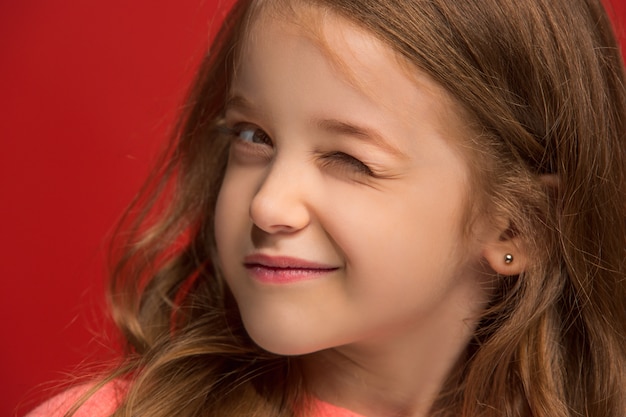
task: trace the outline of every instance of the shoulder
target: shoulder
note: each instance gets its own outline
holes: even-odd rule
[[[313,408],[312,417],[364,417],[351,411],[331,404],[320,400],[313,400]]]
[[[123,398],[127,388],[127,383],[117,380],[105,385],[97,391],[82,404],[74,415],[74,417],[106,417],[113,413],[119,405]],[[76,402],[93,387],[93,384],[84,384],[69,389],[43,403],[25,416],[28,417],[63,417],[66,412],[69,411]]]

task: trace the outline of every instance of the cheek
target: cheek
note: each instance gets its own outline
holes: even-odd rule
[[[229,204],[228,200],[225,196],[223,184],[220,190],[216,203],[214,221],[214,227],[215,239],[218,252],[220,253],[224,252],[222,250],[224,242],[224,237],[228,235],[228,228],[229,228],[227,223],[229,218],[226,215]]]
[[[403,190],[397,198],[389,198],[386,193],[380,196],[370,195],[365,199],[344,192],[343,198],[334,199],[333,210],[329,207],[323,220],[328,233],[343,253],[348,267],[357,272],[356,276],[373,276],[382,287],[392,277],[401,277],[410,276],[422,279],[445,275],[457,265],[463,245],[463,238],[461,221],[464,207],[460,198],[442,196],[434,202],[434,191],[425,196],[420,193],[413,193]]]
[[[245,190],[245,185],[239,176],[233,174],[231,170],[227,170],[218,195],[215,210],[215,238],[220,259],[224,255],[233,250],[233,245],[236,237],[241,233],[248,223],[249,202]]]

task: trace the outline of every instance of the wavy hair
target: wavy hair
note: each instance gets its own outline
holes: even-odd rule
[[[479,323],[476,334],[432,409],[433,416],[619,417],[626,413],[626,158],[626,93],[623,63],[611,26],[600,0],[242,0],[235,5],[202,64],[173,139],[157,171],[133,205],[119,230],[110,290],[111,310],[127,345],[125,363],[107,378],[128,378],[130,390],[114,416],[289,416],[306,414],[307,389],[296,359],[265,353],[249,339],[241,323],[236,305],[214,262],[213,213],[226,162],[227,144],[217,128],[247,28],[260,13],[288,13],[297,20],[302,5],[326,9],[368,30],[418,69],[432,76],[467,111],[476,131],[463,145],[472,158],[473,181],[481,193],[475,207],[488,213],[505,213],[511,220],[511,229],[524,243],[533,262],[521,276],[499,277],[495,294]]]

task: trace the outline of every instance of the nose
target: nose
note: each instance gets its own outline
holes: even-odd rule
[[[283,233],[293,233],[306,227],[310,221],[310,212],[307,203],[307,192],[301,169],[294,166],[279,165],[275,163],[270,169],[253,198],[250,207],[250,216],[254,224],[260,229],[270,234]]]

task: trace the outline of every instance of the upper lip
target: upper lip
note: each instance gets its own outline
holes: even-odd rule
[[[317,262],[300,259],[295,257],[285,256],[272,256],[264,254],[252,254],[244,257],[244,266],[252,266],[257,265],[272,268],[297,269],[317,269],[321,270],[326,269],[337,269],[337,267],[330,265]]]

